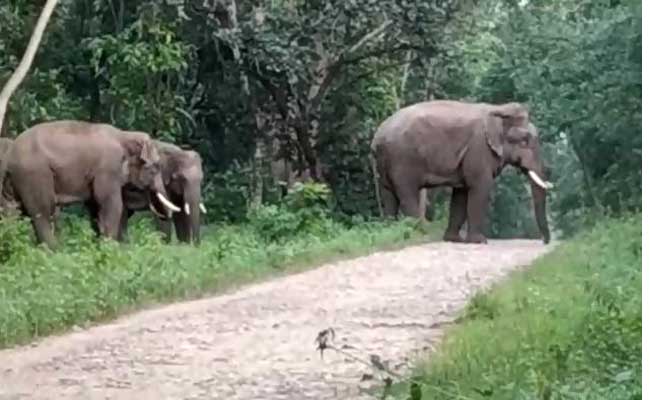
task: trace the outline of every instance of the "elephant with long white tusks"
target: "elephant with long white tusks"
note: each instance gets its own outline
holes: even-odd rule
[[[203,178],[202,161],[200,155],[192,150],[184,150],[174,145],[160,141],[155,141],[161,160],[162,178],[170,200],[175,209],[174,213],[169,214],[157,212],[159,207],[148,207],[157,216],[159,228],[163,231],[168,242],[171,238],[172,222],[175,229],[178,240],[182,242],[199,244],[201,237],[200,232],[201,214],[206,214],[207,210],[201,199],[201,189]],[[136,211],[147,210],[148,194],[132,186],[127,186],[123,192],[125,208],[125,213],[122,219],[120,238],[124,239],[127,233],[129,217]],[[153,204],[168,205],[163,199],[158,198]]]
[[[143,191],[154,193],[160,203],[159,207],[166,212],[176,212],[181,210],[168,199],[161,172],[160,156],[150,136],[143,132],[125,131],[107,124],[68,120],[39,123],[18,135],[0,166],[0,193],[11,193],[24,212],[31,218],[38,242],[43,242],[52,248],[56,247],[53,226],[59,206],[83,202],[91,211],[91,222],[97,234],[117,240],[123,206],[121,191],[126,184]]]
[[[546,193],[554,186],[545,180],[541,152],[541,144],[536,127],[530,122],[527,108],[520,103],[494,104],[439,100],[417,103],[399,110],[383,122],[376,131],[371,147],[384,215],[396,217],[399,209],[405,215],[417,218],[423,213],[419,204],[421,188],[452,187],[449,221],[443,240],[477,243],[487,243],[481,227],[488,205],[490,191],[495,179],[506,165],[513,165],[528,177],[534,202],[534,211],[537,223],[545,244],[551,240],[546,213]],[[468,225],[467,236],[464,240],[460,237],[460,229],[466,221]]]

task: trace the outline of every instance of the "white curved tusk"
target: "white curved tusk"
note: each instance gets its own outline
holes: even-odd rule
[[[190,214],[190,207],[189,203],[186,202],[184,205],[184,210],[185,214],[189,216]]]
[[[152,212],[160,218],[166,218],[165,215],[163,215],[157,211],[153,205],[154,204],[149,203],[149,207]]]
[[[534,171],[530,170],[528,172],[529,177],[533,180],[533,182],[543,189],[546,190],[553,188],[553,184],[550,182],[546,182],[541,179]]]
[[[207,213],[207,210],[203,203],[200,203],[199,207],[201,212],[205,214]]]
[[[159,192],[156,192],[157,197],[162,204],[170,210],[174,212],[177,212],[182,211],[170,201],[163,195]]]

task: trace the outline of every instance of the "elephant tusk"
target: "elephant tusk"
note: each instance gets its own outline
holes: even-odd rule
[[[166,216],[158,212],[153,205],[154,204],[149,203],[149,207],[152,212],[160,218],[166,218]],[[167,217],[169,217],[168,215]]]
[[[156,192],[157,197],[162,204],[166,207],[173,212],[177,212],[182,211],[170,201],[162,194],[160,192]]]
[[[546,182],[541,179],[534,171],[530,170],[528,172],[529,177],[533,180],[533,182],[543,189],[545,190],[552,189],[554,185],[550,182]]]
[[[190,214],[190,207],[189,203],[186,202],[184,205],[184,210],[185,214],[189,216]]]
[[[205,214],[207,213],[207,210],[203,203],[200,203],[199,207],[201,212]]]

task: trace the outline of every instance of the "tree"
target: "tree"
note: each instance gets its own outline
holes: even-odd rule
[[[22,58],[20,63],[5,85],[0,93],[0,136],[3,131],[3,124],[9,100],[15,91],[22,82],[30,68],[41,41],[43,35],[51,15],[59,0],[48,0],[43,8],[28,44],[27,48]]]

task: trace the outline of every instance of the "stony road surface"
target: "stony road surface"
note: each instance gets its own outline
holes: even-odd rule
[[[488,245],[432,243],[331,264],[309,271],[242,288],[232,293],[197,301],[175,304],[134,314],[105,325],[46,339],[29,346],[0,351],[0,399],[85,399],[134,399],[138,400],[189,399],[277,400],[284,399],[365,399],[359,388],[374,381],[361,382],[362,375],[374,373],[369,367],[343,354],[327,351],[321,360],[314,341],[319,331],[331,326],[337,335],[333,344],[365,360],[374,353],[400,373],[407,372],[414,361],[433,349],[441,337],[445,322],[452,321],[476,290],[491,284],[551,249],[539,241],[517,240],[491,240]]]

